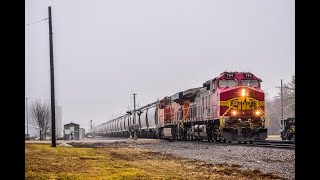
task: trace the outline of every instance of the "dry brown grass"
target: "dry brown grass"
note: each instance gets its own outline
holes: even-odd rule
[[[53,148],[46,144],[26,144],[26,179],[238,179],[280,179],[279,177],[268,174],[264,174],[259,171],[245,171],[240,169],[239,166],[222,164],[216,165],[206,164],[200,161],[194,161],[176,157],[171,155],[152,152],[148,150],[128,147],[85,148],[77,148],[59,147]]]

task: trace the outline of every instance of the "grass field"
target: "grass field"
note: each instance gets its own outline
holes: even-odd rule
[[[176,157],[166,154],[152,152],[148,150],[128,147],[83,148],[67,147],[59,147],[53,148],[48,144],[25,144],[25,173],[26,179],[238,179],[280,179],[279,177],[271,175],[263,174],[259,171],[247,171],[241,170],[237,165],[216,165],[206,164],[200,161],[195,161]]]

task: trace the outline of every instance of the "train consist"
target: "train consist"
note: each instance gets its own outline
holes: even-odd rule
[[[245,143],[249,142],[265,140],[267,137],[267,131],[268,121],[264,109],[264,93],[261,88],[261,80],[251,73],[247,72],[222,72],[219,76],[205,82],[202,87],[194,88],[165,97],[157,101],[136,109],[136,121],[135,125],[133,121],[134,111],[129,111],[124,115],[94,127],[95,135],[102,136],[121,136],[128,137],[135,129],[138,137],[183,140],[202,140],[226,142],[236,141]]]

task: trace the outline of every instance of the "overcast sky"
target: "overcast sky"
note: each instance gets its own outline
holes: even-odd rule
[[[97,124],[102,123],[110,119],[112,114],[116,115],[124,114],[130,104],[130,94],[137,93],[137,100],[140,106],[153,102],[159,98],[172,95],[180,91],[201,86],[203,82],[215,77],[224,71],[247,71],[251,72],[263,80],[262,87],[270,97],[276,96],[281,78],[285,82],[290,82],[292,76],[295,72],[295,5],[293,0],[160,0],[63,0],[56,1],[35,0],[26,0],[25,11],[25,78],[26,82],[25,95],[31,100],[41,98],[50,101],[50,82],[48,20],[26,25],[48,17],[48,6],[52,6],[56,98],[57,104],[62,106],[62,124],[74,122],[87,129],[90,119]]]

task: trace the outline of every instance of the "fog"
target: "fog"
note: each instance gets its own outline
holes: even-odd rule
[[[172,95],[179,91],[201,86],[203,82],[213,78],[225,71],[242,71],[251,72],[263,80],[262,87],[269,97],[276,96],[281,79],[285,82],[290,82],[292,76],[295,72],[295,2],[291,0],[228,0],[224,1],[206,0],[138,0],[134,1],[126,0],[64,0],[56,1],[34,0],[25,0],[25,82],[25,95],[31,101],[38,98],[50,101],[49,39],[48,26],[48,20],[32,23],[48,17],[48,6],[52,6],[55,80],[56,103],[62,107],[62,124],[71,122],[78,123],[82,127],[87,128],[91,119],[96,124],[104,122],[117,115],[123,114],[133,102],[130,98],[130,94],[137,93],[137,100],[140,106],[153,102],[160,98]]]

